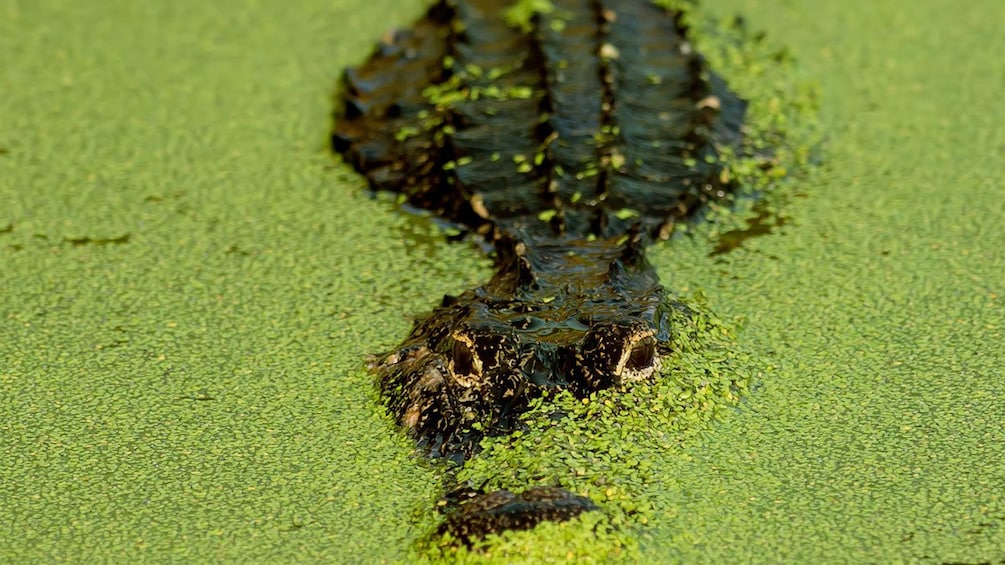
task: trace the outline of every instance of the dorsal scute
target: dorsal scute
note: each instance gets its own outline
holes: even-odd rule
[[[640,224],[650,239],[668,236],[674,224],[694,214],[706,201],[721,198],[732,189],[717,159],[719,145],[737,145],[745,105],[706,69],[701,56],[694,52],[677,15],[644,0],[552,0],[554,10],[537,15],[528,31],[511,25],[498,15],[512,4],[505,0],[441,0],[410,32],[393,34],[366,63],[346,73],[342,110],[333,135],[334,147],[368,178],[373,188],[402,192],[410,204],[483,233],[520,229],[537,237],[610,236]]]

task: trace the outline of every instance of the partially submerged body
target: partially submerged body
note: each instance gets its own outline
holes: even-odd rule
[[[332,144],[378,189],[401,192],[409,203],[468,229],[494,247],[497,273],[487,284],[442,301],[441,306],[417,322],[402,346],[372,362],[386,405],[397,420],[431,454],[461,461],[476,451],[481,437],[513,432],[530,400],[545,391],[567,389],[580,395],[657,375],[672,331],[668,309],[683,307],[669,299],[644,254],[646,244],[668,237],[676,224],[693,216],[707,201],[723,197],[735,188],[717,161],[719,147],[738,145],[744,106],[705,66],[690,44],[678,15],[646,1],[555,0],[551,12],[539,14],[526,29],[507,24],[502,15],[511,2],[500,0],[443,0],[411,29],[394,33],[362,67],[348,70]],[[570,517],[595,507],[587,500],[560,489],[536,488],[517,495],[506,492],[479,494],[460,502],[443,528],[464,539]]]

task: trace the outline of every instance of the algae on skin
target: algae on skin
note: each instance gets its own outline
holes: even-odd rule
[[[512,6],[505,11],[504,16],[506,21],[510,26],[519,28],[526,32],[531,32],[533,24],[533,18],[538,14],[547,14],[553,12],[554,7],[549,0],[516,0]]]

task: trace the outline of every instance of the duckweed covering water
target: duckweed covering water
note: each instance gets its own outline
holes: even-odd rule
[[[293,9],[265,3],[80,4],[0,1],[0,92],[0,429],[0,513],[6,525],[0,560],[34,560],[403,560],[440,551],[432,539],[441,470],[412,455],[412,445],[380,414],[361,358],[394,345],[409,328],[408,312],[424,313],[439,294],[470,288],[488,275],[478,254],[463,245],[430,244],[433,230],[364,197],[362,180],[333,164],[326,147],[330,90],[341,67],[359,62],[392,18],[403,25],[422,11],[410,1],[306,2]],[[711,0],[701,9],[728,18],[738,13],[800,60],[785,86],[818,82],[826,146],[823,169],[765,200],[789,221],[774,234],[745,240],[738,249],[710,257],[720,233],[743,227],[753,211],[725,217],[652,251],[665,283],[687,296],[707,294],[709,333],[698,350],[683,349],[667,381],[620,396],[604,395],[568,411],[592,417],[544,422],[535,447],[527,435],[495,445],[463,472],[475,480],[557,480],[605,501],[605,512],[519,534],[465,559],[492,561],[529,548],[524,557],[621,556],[648,561],[976,562],[1005,560],[1005,436],[1001,286],[1004,241],[1000,166],[1005,149],[999,94],[1005,82],[1002,3],[973,2],[964,10],[943,0],[827,3]],[[723,409],[693,411],[701,422],[682,423],[699,390]],[[754,384],[734,412],[730,382]],[[707,389],[693,376],[711,367]],[[530,447],[549,455],[533,460]]]

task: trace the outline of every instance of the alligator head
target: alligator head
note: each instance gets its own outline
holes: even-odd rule
[[[470,455],[484,435],[511,432],[530,399],[546,391],[569,390],[579,396],[624,383],[646,379],[659,372],[662,357],[668,352],[670,308],[684,307],[668,299],[654,271],[644,257],[638,232],[619,238],[587,240],[571,239],[526,245],[513,237],[497,241],[498,272],[488,283],[457,296],[445,296],[441,305],[416,323],[410,335],[398,349],[374,359],[371,367],[377,374],[384,399],[400,425],[435,455],[461,460]]]

